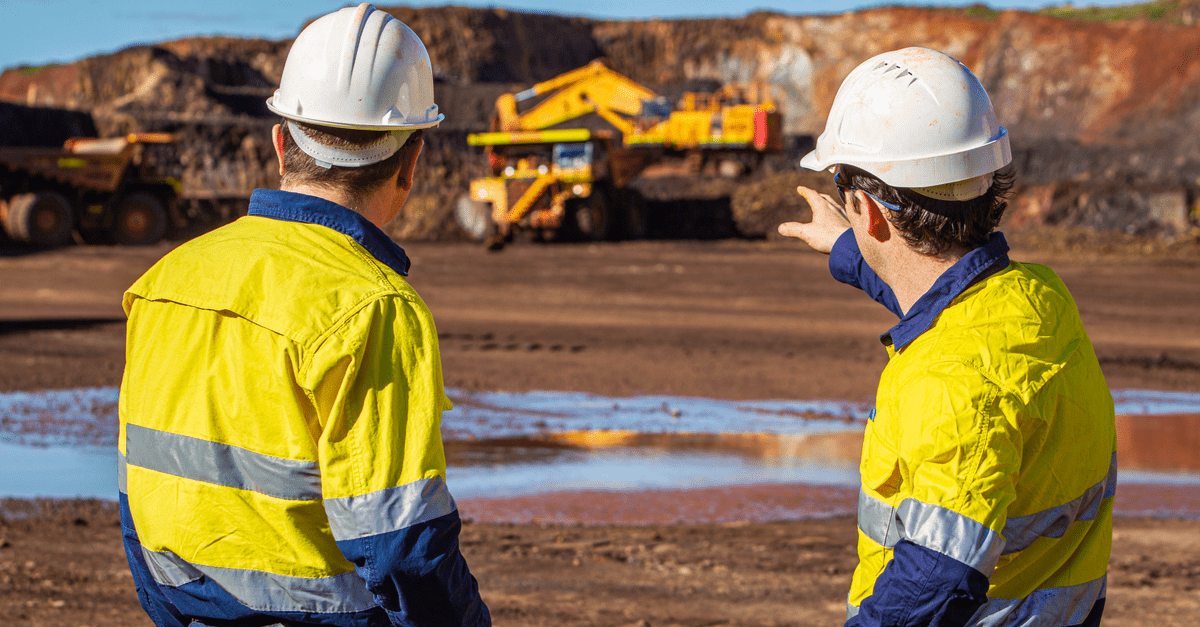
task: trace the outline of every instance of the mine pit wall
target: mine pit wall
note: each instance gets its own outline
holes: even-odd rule
[[[827,16],[790,16],[761,12],[737,19],[605,21],[489,9],[403,7],[386,9],[411,26],[426,43],[435,69],[437,100],[448,120],[429,134],[407,221],[392,234],[403,239],[439,239],[460,237],[448,216],[454,200],[484,168],[480,152],[466,146],[465,133],[486,128],[494,97],[604,57],[616,70],[655,88],[694,82],[763,81],[770,85],[785,114],[786,132],[796,141],[811,141],[823,128],[825,116],[843,77],[864,59],[890,49],[918,44],[943,50],[970,65],[990,92],[1000,120],[1012,133],[1019,197],[1012,210],[1016,222],[1061,224],[1170,236],[1194,229],[1200,184],[1200,30],[1161,22],[1079,22],[1011,11],[970,18],[961,12],[891,8]],[[89,112],[102,136],[138,131],[171,131],[181,137],[175,169],[187,189],[246,194],[255,187],[275,187],[278,178],[268,132],[274,120],[262,103],[276,88],[291,41],[199,38],[138,47],[61,66],[13,69],[0,76],[0,101]],[[795,176],[795,160],[771,159],[769,173]]]

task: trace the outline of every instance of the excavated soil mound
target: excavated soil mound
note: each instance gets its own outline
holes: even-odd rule
[[[1174,243],[1195,241],[1200,220],[1200,144],[1193,139],[1200,115],[1200,29],[1194,28],[1198,4],[1193,0],[1110,10],[1056,8],[1038,14],[973,7],[966,9],[883,8],[837,15],[805,16],[760,12],[734,19],[614,21],[458,7],[386,8],[412,27],[427,45],[435,70],[437,100],[448,117],[440,132],[430,133],[407,223],[393,227],[397,238],[443,240],[463,237],[449,216],[455,200],[485,168],[481,152],[466,145],[465,133],[486,129],[495,97],[603,58],[615,69],[671,98],[690,88],[742,81],[765,82],[785,114],[784,129],[792,147],[812,145],[842,78],[861,61],[886,50],[915,45],[941,49],[971,66],[989,91],[1001,122],[1010,129],[1018,187],[1019,225],[1057,225],[1141,236]],[[100,135],[166,130],[179,136],[179,144],[156,160],[191,193],[247,194],[254,188],[278,184],[267,132],[274,121],[262,103],[276,88],[291,42],[224,38],[193,38],[128,49],[59,66],[8,69],[0,77],[0,101],[90,114]],[[767,159],[759,171],[733,184],[702,173],[640,181],[633,187],[647,202],[651,238],[770,237],[774,222],[797,215],[794,183],[821,180],[799,172],[793,151]],[[55,131],[45,127],[43,142],[87,129],[69,123]],[[35,139],[17,137],[8,144],[30,143]]]

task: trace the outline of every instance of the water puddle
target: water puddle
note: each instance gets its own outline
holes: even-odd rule
[[[0,442],[0,496],[27,498],[43,496],[62,497],[85,497],[111,499],[115,500],[117,453],[114,446],[64,446],[36,447]]]
[[[826,486],[844,499],[856,492],[861,434],[870,406],[838,401],[737,401],[659,396],[616,398],[577,393],[473,393],[449,390],[456,407],[443,420],[449,483],[456,498],[480,500],[585,491],[708,490],[742,486],[796,485]],[[99,388],[0,394],[0,496],[115,497],[116,388]],[[1200,493],[1200,393],[1123,390],[1115,392],[1122,485],[1164,487],[1163,494]],[[1154,490],[1144,490],[1147,511],[1174,511],[1153,502]],[[1200,513],[1200,499],[1185,508]]]

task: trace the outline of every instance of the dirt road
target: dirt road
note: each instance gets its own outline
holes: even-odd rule
[[[746,242],[644,242],[613,245],[514,247],[495,255],[469,245],[411,245],[412,280],[439,322],[447,386],[475,390],[573,390],[615,395],[661,393],[737,399],[822,398],[870,400],[886,355],[875,338],[895,321],[886,311],[828,277],[823,256],[790,245]],[[563,626],[839,625],[854,559],[854,522],[844,518],[791,522],[717,525],[585,526],[467,524],[462,544],[498,625]],[[117,385],[124,364],[120,292],[168,248],[79,248],[45,253],[0,255],[0,391]],[[146,626],[124,564],[114,506],[103,502],[0,501],[0,617],[14,625]],[[1018,243],[1016,257],[1050,262],[1073,290],[1112,387],[1200,391],[1200,268],[1196,263],[1022,253]],[[1105,626],[1192,625],[1200,607],[1200,524],[1194,521],[1118,519]],[[706,498],[698,494],[664,493],[662,499]]]
[[[876,338],[896,321],[886,310],[828,276],[825,257],[797,245],[737,242],[643,242],[597,245],[515,246],[497,254],[467,244],[416,244],[405,246],[414,261],[410,280],[430,306],[441,334],[446,385],[471,390],[572,390],[614,395],[657,393],[736,399],[870,399],[887,356]],[[121,291],[168,249],[76,247],[53,252],[0,258],[0,390],[118,385],[123,362]],[[1018,241],[1014,258],[1050,263],[1072,289],[1112,389],[1200,390],[1200,262],[1092,258],[1021,252]]]
[[[830,519],[758,524],[615,526],[583,526],[466,524],[461,540],[463,549],[498,626],[569,627],[840,626],[854,563],[855,522],[848,516]],[[150,627],[150,622],[138,606],[120,542],[118,517],[112,503],[0,501],[0,577],[0,615],[7,626]],[[1200,606],[1200,525],[1193,521],[1132,519],[1116,520],[1105,627],[1191,627]]]

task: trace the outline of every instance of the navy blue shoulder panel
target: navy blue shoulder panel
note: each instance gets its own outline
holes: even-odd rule
[[[900,350],[927,330],[950,303],[974,283],[1007,267],[1009,263],[1007,253],[1009,248],[1002,233],[995,231],[984,245],[966,254],[940,276],[929,290],[918,300],[897,325],[892,328],[881,340],[889,336],[896,350]]]
[[[337,231],[354,239],[377,259],[403,276],[407,276],[411,263],[404,250],[381,230],[361,215],[341,205],[313,196],[279,190],[255,189],[251,197],[248,215],[277,219],[286,221],[321,225]]]
[[[839,237],[832,250],[829,261],[831,273],[836,280],[859,288],[902,319],[880,338],[881,342],[892,345],[899,351],[927,330],[946,307],[972,284],[1006,268],[1009,264],[1007,243],[1002,233],[994,232],[983,246],[970,252],[945,271],[907,313],[902,312],[892,291],[864,261],[852,231],[848,230]]]
[[[902,539],[895,545],[893,557],[875,583],[873,594],[861,602],[858,614],[846,622],[846,627],[907,626],[919,626],[960,627],[966,624],[985,601],[989,583],[987,577],[977,570],[943,554],[922,547]]]

